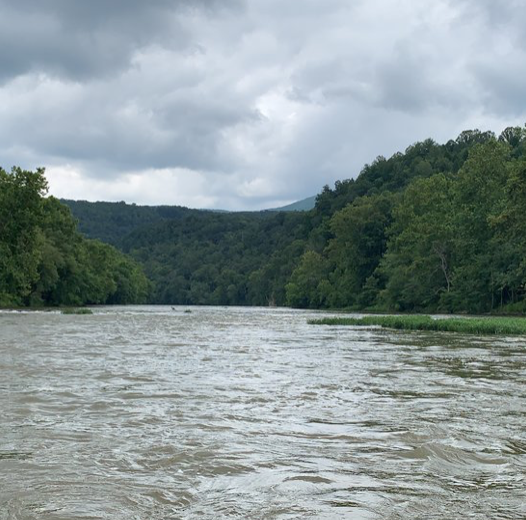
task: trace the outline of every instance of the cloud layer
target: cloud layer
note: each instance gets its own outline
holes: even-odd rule
[[[300,3],[271,0],[203,0],[157,1],[121,0],[87,2],[22,0],[16,3],[0,0],[0,153],[3,167],[47,165],[52,193],[62,197],[96,200],[123,200],[146,204],[180,204],[196,207],[247,209],[272,207],[318,193],[323,185],[354,176],[378,155],[388,155],[428,136],[442,142],[473,126],[500,132],[505,126],[526,122],[526,39],[525,35],[526,7],[522,2],[415,0],[304,0]]]

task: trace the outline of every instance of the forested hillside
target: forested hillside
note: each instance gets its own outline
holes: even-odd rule
[[[217,213],[167,207],[147,208],[121,203],[69,203],[87,235],[112,242],[141,263],[154,285],[153,301],[163,303],[264,305],[270,304],[317,308],[343,308],[412,311],[480,312],[525,309],[526,257],[526,132],[524,128],[510,126],[498,138],[490,132],[466,131],[457,138],[441,145],[429,140],[415,144],[388,159],[380,157],[364,167],[357,178],[337,182],[332,190],[327,185],[317,197],[315,209],[302,213]]]
[[[141,227],[163,221],[178,220],[191,215],[200,215],[201,211],[178,206],[140,206],[123,202],[99,202],[93,203],[85,201],[62,200],[71,210],[79,222],[79,230],[88,237],[95,238],[119,247],[122,245],[122,240],[130,233]]]
[[[372,165],[367,165],[357,179],[336,184],[334,191],[326,188],[318,198],[316,209],[321,229],[325,229],[327,241],[304,254],[287,287],[288,303],[293,306],[370,308],[404,311],[488,312],[500,309],[524,311],[526,272],[526,157],[525,128],[508,128],[497,139],[491,132],[465,131],[454,141],[441,145],[428,141],[409,147],[404,154],[396,154],[388,160],[379,157]]]
[[[14,168],[10,173],[0,168],[0,306],[76,305],[110,303],[139,303],[147,300],[150,288],[150,284],[139,265],[113,247],[96,240],[85,239],[76,229],[76,222],[68,208],[53,197],[46,197],[47,183],[42,168],[35,172]]]
[[[188,304],[255,305],[286,304],[285,287],[304,250],[309,234],[310,215],[303,212],[265,212],[230,213],[192,210],[180,207],[143,207],[119,203],[96,203],[65,201],[80,220],[82,230],[89,236],[104,239],[116,245],[139,261],[154,284],[152,301],[158,303]]]

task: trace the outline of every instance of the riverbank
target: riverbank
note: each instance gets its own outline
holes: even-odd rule
[[[24,312],[28,312],[32,311],[37,312],[41,312],[60,313],[66,315],[89,315],[93,314],[92,308],[86,307],[62,307],[58,306],[56,307],[31,306],[27,307],[0,307],[0,312],[11,313]]]
[[[403,330],[422,330],[495,335],[501,334],[506,335],[526,335],[526,318],[510,317],[477,317],[433,318],[427,315],[391,315],[387,316],[368,316],[360,318],[345,317],[337,318],[326,318],[309,320],[308,324],[319,325],[360,326],[375,326]]]

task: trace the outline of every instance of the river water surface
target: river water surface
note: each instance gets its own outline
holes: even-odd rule
[[[86,519],[147,520],[196,519],[445,519],[526,519],[526,339],[407,332],[307,325],[311,312],[274,309],[202,307],[193,309],[162,307],[95,308],[93,315],[79,316],[54,313],[0,313],[0,520],[63,520]]]

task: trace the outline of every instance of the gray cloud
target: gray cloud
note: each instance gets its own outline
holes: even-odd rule
[[[460,6],[461,10],[459,14],[462,21],[476,21],[476,23],[483,23],[490,27],[500,27],[505,29],[509,29],[511,25],[519,25],[522,19],[523,22],[526,11],[526,7],[521,0],[456,0],[451,2],[451,6]]]
[[[0,1],[0,51],[1,75],[4,79],[28,72],[44,72],[63,77],[83,81],[99,76],[112,75],[128,67],[134,52],[138,49],[153,45],[158,45],[176,49],[186,48],[192,37],[179,22],[177,15],[194,11],[217,12],[220,4],[217,0],[155,0],[146,2],[139,0],[95,0],[77,2],[68,0],[53,0],[46,2],[35,0],[21,0],[16,2]],[[223,9],[239,5],[229,0],[221,4]]]
[[[525,6],[520,2],[491,2],[487,0],[436,1],[386,0],[303,0],[300,4],[278,0],[154,0],[97,0],[89,2],[21,0],[17,3],[0,0],[0,151],[5,167],[48,165],[52,190],[60,196],[125,199],[141,203],[169,202],[240,209],[274,206],[317,193],[324,184],[354,176],[379,154],[387,156],[422,138],[447,140],[466,128],[477,126],[498,132],[506,126],[526,121],[526,106],[522,94],[526,85]]]
[[[474,71],[483,91],[485,105],[488,112],[497,115],[503,115],[512,118],[519,113],[526,114],[526,100],[525,96],[526,88],[526,70],[522,69],[515,69],[516,60],[516,56],[510,57],[504,57],[500,60],[492,63],[484,62],[477,63],[474,67]],[[526,54],[522,58],[522,63],[526,63]]]

